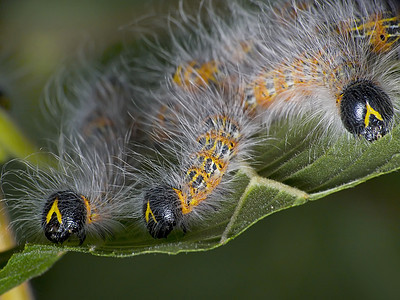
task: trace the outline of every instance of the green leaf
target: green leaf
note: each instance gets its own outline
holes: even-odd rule
[[[396,126],[390,134],[372,143],[367,142],[361,139],[345,136],[334,143],[330,141],[328,136],[315,144],[318,134],[307,135],[304,133],[296,138],[292,133],[289,139],[280,139],[267,151],[261,155],[264,162],[263,167],[257,171],[260,176],[267,177],[310,193],[310,200],[315,200],[337,191],[360,184],[371,178],[394,171],[400,168],[400,126]],[[308,129],[312,128],[311,124]]]
[[[13,254],[5,267],[0,272],[0,295],[12,288],[31,278],[39,275],[43,273],[55,263],[64,254],[56,248],[50,246],[32,245],[26,245],[23,252]],[[10,252],[7,252],[0,257],[0,262],[3,255],[6,255]]]

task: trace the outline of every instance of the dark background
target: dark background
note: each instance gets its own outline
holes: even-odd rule
[[[383,299],[398,298],[400,294],[400,200],[400,175],[393,173],[367,182],[355,188],[337,193],[318,201],[274,214],[259,222],[236,239],[224,246],[212,251],[174,255],[145,255],[124,259],[97,257],[85,254],[69,253],[44,275],[31,281],[37,299],[96,299],[153,297],[158,298],[252,297],[285,298],[344,298]],[[83,44],[95,42],[104,45],[111,44],[127,34],[117,28],[152,10],[152,5],[134,1],[111,0],[91,1],[44,1],[10,1],[0,2],[0,36],[2,44],[18,67],[24,81],[20,99],[13,107],[11,113],[28,136],[35,134],[27,116],[38,114],[37,104],[42,89],[49,76],[61,65],[65,58],[74,55]]]

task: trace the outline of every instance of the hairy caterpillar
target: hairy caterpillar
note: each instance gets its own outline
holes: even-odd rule
[[[146,168],[140,172],[139,179],[143,188],[140,202],[134,202],[135,211],[141,211],[142,219],[149,233],[155,238],[167,237],[174,228],[181,228],[184,232],[193,224],[198,224],[205,220],[211,211],[219,209],[230,193],[228,184],[232,177],[232,173],[238,169],[240,161],[247,157],[249,145],[254,144],[253,136],[259,131],[247,115],[234,86],[228,85],[224,88],[214,88],[213,84],[218,85],[220,69],[227,70],[227,66],[214,64],[215,50],[211,40],[201,39],[195,41],[205,46],[208,51],[202,52],[204,61],[211,61],[200,70],[201,78],[193,77],[187,69],[181,68],[182,74],[175,74],[174,79],[188,88],[176,89],[166,74],[173,74],[174,67],[181,59],[181,54],[188,60],[193,49],[187,40],[175,41],[180,38],[172,32],[173,49],[163,50],[156,38],[152,43],[144,36],[145,43],[159,52],[161,57],[151,52],[144,56],[133,59],[133,68],[130,64],[131,57],[122,57],[133,74],[139,74],[137,86],[147,86],[149,91],[144,93],[144,98],[155,98],[155,104],[147,115],[148,135],[153,137],[156,143],[156,147],[161,155],[155,160],[144,157]],[[191,27],[195,33],[201,33],[203,25],[185,14],[188,24],[197,25]],[[235,48],[223,45],[228,52],[226,56],[234,55]],[[172,63],[172,65],[159,64],[159,59]],[[196,80],[196,86],[192,88],[186,84]],[[146,74],[146,78],[139,78],[141,74]],[[178,25],[178,29],[186,30]],[[171,24],[176,21],[171,19]],[[227,25],[225,30],[230,30]],[[192,70],[197,67],[192,65]]]
[[[396,71],[390,64],[398,62],[398,49],[399,25],[398,12],[393,7],[367,1],[353,2],[344,1],[343,3],[315,2],[307,9],[297,9],[295,18],[277,29],[289,36],[289,40],[296,46],[296,51],[287,52],[284,44],[275,39],[272,45],[259,45],[273,51],[273,55],[283,57],[281,62],[270,63],[271,59],[268,54],[268,65],[254,75],[249,87],[252,91],[247,93],[252,102],[273,111],[278,115],[299,114],[307,104],[324,120],[326,129],[333,125],[338,129],[343,127],[353,134],[362,136],[369,141],[375,140],[386,134],[392,126],[395,104],[392,100],[398,95],[398,88],[393,84],[397,78]],[[306,34],[302,35],[300,41],[299,36],[304,30]],[[282,21],[278,15],[276,21]],[[344,126],[340,125],[340,119]]]
[[[247,26],[251,28],[259,28],[257,33],[250,36],[246,41],[253,49],[241,50],[240,41],[235,36],[232,40],[237,44],[236,49],[246,56],[250,51],[249,59],[244,61],[241,72],[248,75],[248,82],[243,89],[243,100],[248,108],[269,112],[270,120],[292,116],[297,117],[304,114],[316,115],[324,120],[322,123],[325,128],[333,127],[334,132],[341,132],[343,127],[352,134],[362,136],[369,141],[375,140],[389,132],[392,125],[394,112],[398,109],[393,100],[398,94],[396,66],[398,62],[400,30],[399,9],[394,4],[369,1],[349,1],[329,2],[310,1],[288,3],[281,8],[277,5],[273,8],[267,5],[260,4],[260,12],[256,12],[253,17],[246,20],[256,20],[257,26]],[[189,64],[181,63],[173,76],[174,83],[181,87],[197,85],[200,80],[205,84],[214,81],[215,72],[204,72],[212,65],[224,65],[224,58],[199,63],[194,57]],[[232,81],[232,76],[226,74],[218,76]]]
[[[143,200],[142,212],[144,221],[149,232],[155,238],[167,237],[172,230],[177,227],[184,231],[196,220],[204,220],[204,212],[220,208],[220,202],[224,200],[229,193],[228,183],[233,171],[239,167],[240,163],[248,154],[247,148],[254,142],[253,135],[257,132],[257,128],[250,122],[240,102],[232,91],[224,91],[208,90],[200,93],[192,92],[188,98],[188,92],[169,91],[169,100],[172,105],[167,107],[169,114],[173,114],[178,122],[174,131],[168,131],[170,139],[163,144],[163,149],[173,155],[176,159],[164,163],[164,167],[151,166],[153,171],[146,174],[145,181],[148,187],[142,194]],[[164,171],[166,164],[170,167],[168,173]],[[180,110],[174,110],[175,106],[180,106]]]
[[[78,78],[68,74],[69,81],[64,75],[62,82],[70,87],[65,93],[63,85],[56,85],[56,98],[48,93],[47,104],[50,112],[61,121],[57,126],[61,130],[56,152],[53,156],[56,163],[44,170],[29,162],[23,162],[24,169],[5,172],[2,179],[12,188],[11,193],[6,187],[7,202],[16,216],[13,225],[28,241],[32,232],[45,237],[53,243],[62,243],[75,235],[82,245],[87,235],[97,236],[103,238],[121,228],[120,222],[128,217],[126,200],[132,186],[125,181],[127,145],[132,131],[133,122],[128,109],[130,94],[124,88],[123,78],[111,71],[86,70],[82,68]],[[16,194],[20,194],[19,198],[12,198]]]

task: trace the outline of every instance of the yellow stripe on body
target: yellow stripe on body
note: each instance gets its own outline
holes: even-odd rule
[[[368,102],[366,104],[366,109],[367,109],[364,122],[366,128],[368,126],[370,121],[370,117],[371,115],[375,116],[378,120],[383,121],[383,119],[380,113],[375,110],[370,106]]]
[[[56,198],[53,203],[50,210],[49,211],[46,217],[46,224],[48,224],[49,223],[51,219],[53,214],[55,213],[57,217],[59,224],[62,224],[62,216],[60,211],[58,207],[58,198]]]
[[[146,223],[148,223],[150,219],[150,215],[151,215],[153,220],[154,220],[155,223],[157,223],[156,219],[153,212],[152,212],[149,201],[147,203],[146,213],[145,211],[145,217]]]

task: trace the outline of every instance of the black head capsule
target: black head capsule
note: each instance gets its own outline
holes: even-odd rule
[[[360,136],[364,136],[366,140],[371,142],[376,140],[388,133],[390,129],[394,113],[393,105],[391,100],[389,97],[381,88],[371,81],[366,80],[362,81],[357,81],[351,84],[344,89],[340,105],[340,113],[342,121],[346,129],[351,133]]]
[[[83,196],[71,191],[61,191],[53,194],[49,197],[44,207],[42,215],[42,227],[47,239],[54,243],[62,243],[68,239],[74,233],[79,239],[81,245],[86,237],[85,225],[86,225],[89,201]]]
[[[177,194],[173,188],[166,186],[161,186],[152,188],[145,193],[143,207],[143,214],[148,230],[152,237],[157,238],[166,238],[182,218],[182,212],[179,211],[179,199]]]

